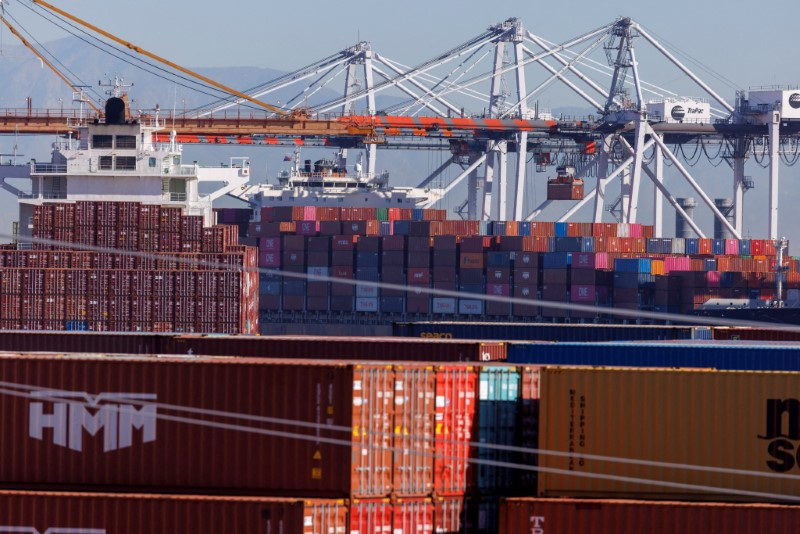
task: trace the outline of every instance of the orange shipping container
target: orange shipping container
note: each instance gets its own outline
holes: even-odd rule
[[[285,534],[327,534],[347,531],[347,508],[342,500],[248,497],[215,497],[191,495],[169,495],[0,491],[0,532],[36,533],[149,534],[240,533],[279,532]]]
[[[459,264],[460,268],[475,269],[480,269],[484,267],[484,253],[460,253],[460,260]]]
[[[501,502],[499,517],[499,534],[638,534],[642,533],[655,534],[724,534],[754,530],[771,534],[787,534],[797,532],[797,527],[800,522],[800,507],[763,504],[739,504],[635,501],[631,500],[592,500],[513,498]]]
[[[779,501],[781,496],[800,496],[800,477],[781,477],[777,475],[797,475],[800,470],[797,451],[800,440],[800,373],[787,373],[636,369],[547,368],[542,371],[540,449],[573,453],[566,456],[540,455],[539,465],[548,469],[564,470],[565,474],[547,471],[539,472],[538,491],[540,496],[623,497],[737,501],[746,500]]]

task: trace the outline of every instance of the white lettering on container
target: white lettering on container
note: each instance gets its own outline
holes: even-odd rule
[[[94,396],[84,392],[40,391],[31,393],[34,398],[44,398],[53,405],[51,413],[45,413],[45,402],[31,402],[29,409],[29,437],[40,440],[44,440],[44,429],[48,428],[52,430],[52,440],[54,444],[79,452],[83,451],[83,437],[84,431],[91,436],[97,436],[102,430],[104,453],[133,446],[134,428],[141,432],[142,443],[156,441],[156,404],[146,404],[139,406],[122,402],[134,400],[152,401],[156,400],[156,394],[124,393],[101,393]]]

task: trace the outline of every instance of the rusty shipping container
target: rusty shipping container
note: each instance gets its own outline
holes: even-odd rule
[[[107,333],[41,332],[6,331],[0,338],[0,351],[11,351],[152,354],[193,354],[197,355],[325,359],[396,360],[400,361],[451,362],[503,361],[506,357],[506,344],[499,342],[474,341],[470,340],[406,339],[375,337],[275,336],[236,336],[111,332]]]
[[[191,495],[174,495],[0,491],[0,532],[38,533],[135,534],[193,534],[233,532],[237,533],[330,534],[347,532],[347,507],[343,500],[248,497],[215,497]]]
[[[432,366],[424,365],[399,365],[394,367],[394,458],[393,463],[392,494],[403,496],[425,496],[430,494],[434,485],[434,429],[436,386],[436,377]]]
[[[215,358],[187,359],[112,357],[27,356],[3,354],[0,358],[0,378],[7,393],[0,397],[0,428],[5,438],[4,454],[0,460],[0,479],[5,485],[29,488],[84,488],[116,490],[229,492],[329,497],[386,496],[391,492],[394,371],[388,366],[299,361]]]
[[[539,496],[578,496],[655,498],[685,500],[754,501],[781,501],[800,497],[800,477],[781,477],[798,473],[797,447],[800,442],[800,373],[685,370],[574,368],[546,368],[541,370],[541,394],[539,440],[540,450],[567,452],[565,456],[539,455],[539,466],[565,472],[541,471],[538,477]]]
[[[795,533],[800,523],[800,507],[763,504],[749,504],[619,500],[513,498],[502,501],[500,507],[499,534],[637,534],[645,532],[649,534],[725,534],[733,532],[761,532],[773,534]]]

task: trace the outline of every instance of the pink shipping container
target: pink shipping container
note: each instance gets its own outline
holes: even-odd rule
[[[596,252],[592,253],[586,252],[572,253],[572,269],[609,269],[609,262],[607,253],[603,252]]]
[[[487,295],[508,297],[510,294],[510,284],[499,284],[489,283],[486,287],[486,293]]]
[[[499,519],[499,534],[625,534],[632,533],[673,534],[677,532],[703,534],[726,534],[730,532],[746,532],[752,524],[760,532],[779,534],[796,532],[800,517],[800,507],[763,504],[745,504],[635,501],[630,500],[560,499],[514,498],[501,501]]]
[[[597,296],[596,286],[590,285],[572,285],[571,288],[570,299],[572,302],[587,303],[595,304]]]
[[[691,271],[692,269],[691,258],[687,256],[668,256],[664,258],[664,268],[665,274],[675,271]]]

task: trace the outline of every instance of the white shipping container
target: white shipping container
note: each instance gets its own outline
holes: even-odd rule
[[[378,287],[371,285],[366,285],[360,284],[356,286],[356,296],[359,297],[378,298]]]
[[[432,298],[432,312],[435,314],[455,314],[456,310],[456,298]]]
[[[672,238],[671,245],[671,254],[685,254],[686,252],[685,244],[686,244],[685,238]]]
[[[459,314],[468,315],[479,315],[483,313],[483,301],[474,299],[459,299]]]
[[[361,312],[377,312],[379,307],[378,306],[378,298],[356,298],[356,311]]]

